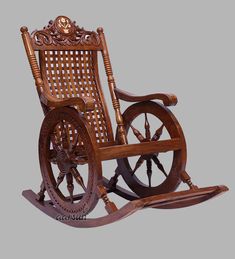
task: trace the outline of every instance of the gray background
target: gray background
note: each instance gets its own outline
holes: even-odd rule
[[[11,259],[17,256],[21,258],[45,258],[110,257],[117,258],[121,256],[135,257],[152,256],[163,258],[234,258],[234,252],[234,174],[234,67],[235,55],[234,48],[234,1],[223,0],[171,1],[59,1],[9,1],[1,1],[1,150],[1,246],[0,253]],[[161,91],[177,93],[179,104],[172,109],[183,127],[188,145],[188,160],[187,169],[197,184],[201,186],[217,184],[227,184],[230,188],[230,192],[219,198],[191,208],[171,211],[157,210],[147,210],[139,212],[124,220],[111,225],[93,229],[73,229],[50,219],[37,210],[22,198],[21,191],[30,187],[37,191],[40,179],[37,151],[37,140],[41,122],[43,118],[18,29],[23,25],[28,25],[31,30],[46,25],[48,20],[62,14],[67,15],[86,28],[93,29],[102,25],[105,30],[118,88],[141,94]],[[103,79],[103,86],[110,106],[107,84]],[[105,168],[112,172],[111,163]]]

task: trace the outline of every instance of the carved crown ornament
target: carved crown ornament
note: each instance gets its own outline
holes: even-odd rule
[[[66,46],[85,45],[89,45],[100,46],[100,40],[99,36],[96,32],[92,31],[87,31],[83,28],[81,28],[77,25],[75,21],[73,23],[67,16],[59,16],[53,21],[49,21],[48,25],[41,30],[37,30],[32,33],[32,38],[33,42],[36,46],[40,46],[44,45],[48,46],[52,45],[57,46]]]

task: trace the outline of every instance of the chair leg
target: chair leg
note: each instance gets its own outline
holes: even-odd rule
[[[115,171],[115,173],[113,177],[111,177],[108,183],[108,189],[111,191],[116,189],[117,181],[118,183],[118,178],[120,175],[120,174],[117,169],[118,169],[118,167]]]
[[[97,188],[97,192],[98,196],[102,199],[105,204],[105,208],[108,213],[110,214],[118,210],[114,202],[110,201],[107,194],[106,188],[102,185],[98,185]]]
[[[40,186],[40,190],[38,194],[37,193],[38,197],[38,201],[44,201],[45,197],[45,192],[46,190],[45,185],[43,180]]]
[[[188,185],[190,189],[198,189],[198,187],[192,183],[191,177],[189,175],[186,171],[182,171],[181,173],[181,177],[180,175],[182,181]]]

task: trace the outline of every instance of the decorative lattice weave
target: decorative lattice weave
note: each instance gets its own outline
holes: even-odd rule
[[[81,50],[49,50],[45,51],[40,51],[41,66],[43,79],[50,91],[52,95],[60,99],[72,97],[81,97],[85,96],[92,97],[95,102],[95,111],[87,112],[84,115],[92,126],[95,132],[97,141],[99,143],[104,143],[109,141],[106,119],[101,98],[101,90],[98,84],[97,74],[95,70],[97,53],[95,51]],[[70,141],[74,139],[76,133],[71,127],[71,125],[65,125],[70,137]],[[74,106],[77,110],[78,107]]]

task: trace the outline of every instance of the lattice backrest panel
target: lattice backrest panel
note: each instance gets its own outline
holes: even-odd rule
[[[95,107],[94,111],[87,112],[84,114],[86,118],[92,126],[95,132],[98,143],[102,143],[109,142],[111,137],[111,132],[109,132],[107,124],[109,119],[105,113],[105,106],[101,89],[99,85],[99,80],[97,70],[97,51],[87,50],[47,50],[43,51],[40,51],[40,60],[42,76],[46,87],[48,88],[53,96],[60,99],[74,97],[92,97],[95,102]],[[72,141],[76,133],[67,126],[65,128],[68,130]]]

